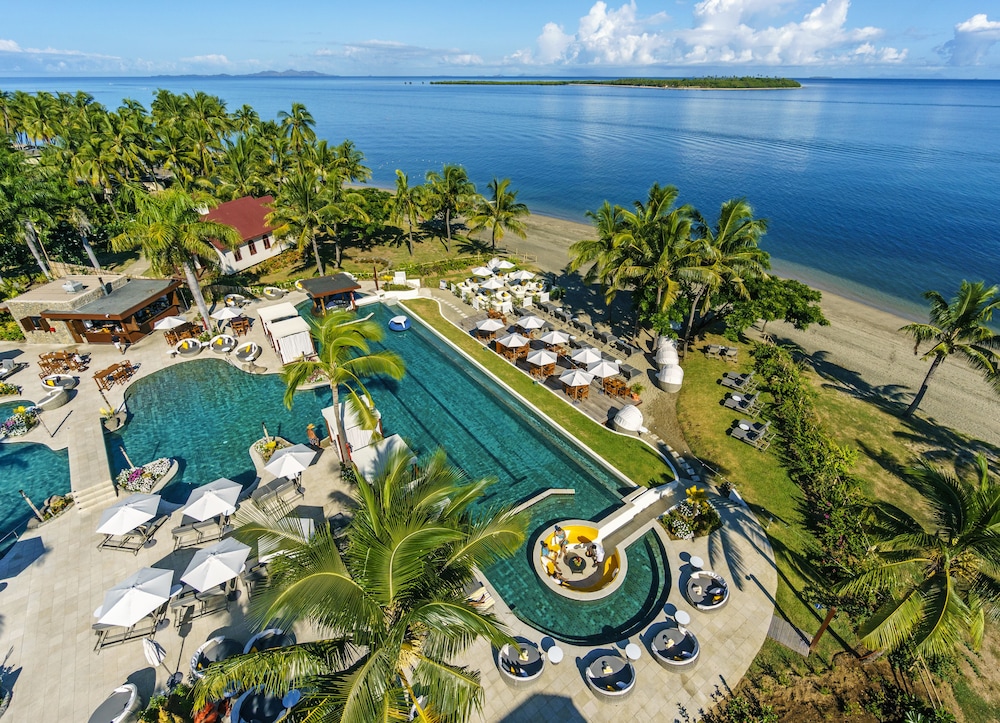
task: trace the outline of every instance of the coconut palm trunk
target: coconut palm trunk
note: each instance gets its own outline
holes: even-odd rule
[[[929,369],[918,391],[910,405],[905,412],[903,416],[907,418],[912,416],[916,411],[925,395],[932,377],[945,358],[945,356],[939,355],[936,356]]]
[[[102,270],[99,262],[86,234],[87,233],[81,233],[81,243],[93,267],[97,273],[101,273]]]
[[[697,306],[701,299],[705,291],[705,287],[701,287],[691,302],[691,307],[684,340],[682,356],[686,358],[690,343],[692,339],[693,325]]]
[[[210,316],[208,308],[192,265],[189,261],[185,261],[182,265],[187,284],[201,316],[206,330],[211,330],[211,325]]]
[[[31,221],[26,221],[24,225],[25,232],[24,236],[26,244],[40,269],[47,279],[52,279],[53,277],[42,255],[39,251],[37,242],[38,238],[37,233]]]
[[[317,240],[315,233],[311,237],[311,242],[318,273],[319,277],[324,275],[324,268],[321,259]]]

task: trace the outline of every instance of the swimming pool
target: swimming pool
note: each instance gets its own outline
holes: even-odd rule
[[[21,531],[33,514],[18,492],[23,489],[37,506],[41,506],[45,499],[54,494],[65,494],[71,491],[68,450],[53,450],[42,444],[7,440],[0,443],[0,539],[11,531]],[[7,419],[16,407],[31,404],[23,399],[13,402],[0,403],[0,420]],[[13,537],[0,542],[0,555],[14,542]]]
[[[492,487],[479,505],[496,508],[521,502],[550,487],[574,488],[575,495],[549,499],[530,509],[532,531],[564,518],[598,519],[619,506],[629,487],[417,322],[407,333],[388,333],[379,348],[391,348],[406,361],[407,374],[401,381],[373,380],[369,387],[384,418],[385,434],[399,433],[420,456],[444,447],[451,461],[473,477],[497,476],[500,482]],[[263,420],[271,433],[304,443],[307,423],[322,424],[321,409],[331,403],[328,389],[297,393],[291,412],[282,406],[283,384],[276,376],[248,376],[220,360],[199,359],[179,364],[136,381],[126,394],[134,419],[120,432],[107,438],[116,469],[126,465],[117,447],[123,444],[136,464],[162,456],[179,457],[182,465],[179,476],[162,492],[167,499],[182,503],[191,487],[224,476],[246,483],[253,480],[253,467],[246,450],[260,435]],[[613,642],[642,627],[664,603],[669,580],[664,553],[653,532],[628,548],[630,566],[626,583],[617,593],[594,604],[566,600],[548,590],[534,574],[529,554],[536,541],[530,537],[515,557],[492,566],[486,574],[520,618],[559,639],[584,644]],[[394,312],[378,304],[367,307],[384,327]]]

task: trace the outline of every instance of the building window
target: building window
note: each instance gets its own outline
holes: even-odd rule
[[[271,247],[271,238],[268,234],[263,237],[263,245],[264,249],[270,249]]]
[[[233,252],[234,256],[234,260],[238,262],[241,261],[242,257],[241,250],[240,252],[240,247],[237,247]]]
[[[43,320],[40,316],[29,316],[21,319],[20,322],[25,331],[49,331],[50,327],[47,321]]]
[[[255,241],[251,241],[246,245],[248,245],[249,253],[251,256],[256,254],[257,250]]]

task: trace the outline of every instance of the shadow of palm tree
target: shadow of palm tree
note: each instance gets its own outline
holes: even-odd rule
[[[476,239],[466,236],[456,238],[453,233],[453,243],[455,250],[462,254],[479,255],[485,255],[494,253],[488,242],[478,239]]]
[[[740,590],[744,589],[745,580],[750,579],[751,570],[739,544],[740,540],[747,542],[771,567],[775,567],[771,543],[760,524],[747,508],[726,498],[716,498],[713,503],[723,522],[722,526],[709,536],[709,560],[714,569],[719,561],[724,559],[733,575],[732,583]]]

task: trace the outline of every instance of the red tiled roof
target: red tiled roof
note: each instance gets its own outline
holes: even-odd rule
[[[274,202],[274,198],[269,195],[258,199],[250,196],[221,204],[207,213],[203,218],[228,225],[236,229],[240,234],[244,242],[273,231],[273,227],[265,223],[265,216],[274,210],[268,206]],[[213,239],[213,243],[220,251],[225,249],[220,242]]]

